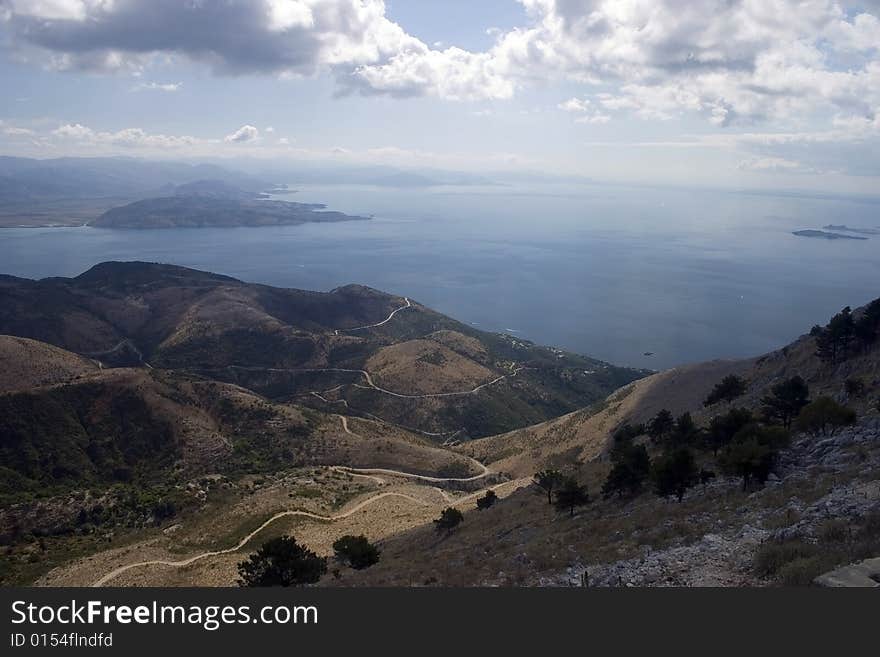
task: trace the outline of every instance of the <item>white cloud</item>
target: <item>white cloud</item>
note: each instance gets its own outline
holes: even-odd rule
[[[146,91],[175,92],[179,91],[182,87],[182,83],[160,83],[154,82],[142,83],[144,82],[136,84],[132,89],[132,91]]]
[[[259,139],[259,130],[255,127],[251,125],[245,125],[234,132],[228,135],[223,140],[228,143],[246,143],[255,141]]]
[[[876,118],[880,110],[880,7],[873,1],[787,0],[518,0],[527,11],[528,24],[506,31],[490,30],[495,45],[482,52],[425,43],[388,18],[383,0],[82,0],[0,0],[6,30],[19,55],[64,70],[141,71],[159,57],[186,57],[223,74],[266,73],[293,77],[331,71],[345,90],[402,97],[428,94],[452,100],[506,99],[534,81],[568,80],[597,87],[593,96],[571,100],[603,108],[594,117],[632,114],[645,120],[669,120],[687,113],[698,114],[714,126],[783,121],[830,120],[831,116]]]
[[[188,147],[201,142],[198,138],[187,136],[173,136],[161,134],[150,134],[139,128],[128,128],[114,132],[106,132],[96,131],[89,127],[78,124],[64,124],[52,132],[52,136],[79,143],[100,146],[118,146],[128,148],[155,149],[171,149]]]
[[[741,162],[738,167],[740,170],[757,171],[791,171],[803,169],[801,163],[783,158],[775,157],[765,157],[763,158],[755,158]]]
[[[559,104],[558,108],[564,111],[571,112],[587,112],[591,103],[589,99],[572,98]]]

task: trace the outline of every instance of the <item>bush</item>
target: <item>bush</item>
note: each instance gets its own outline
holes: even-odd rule
[[[755,556],[753,567],[756,574],[762,577],[775,577],[784,566],[795,561],[815,557],[818,551],[816,546],[797,540],[766,543],[760,547]]]
[[[779,570],[777,579],[783,586],[810,586],[814,579],[828,570],[833,567],[825,558],[817,555],[812,557],[804,558],[800,558],[784,565]]]
[[[497,494],[491,489],[486,491],[486,494],[482,497],[477,499],[476,503],[477,507],[480,511],[490,508],[498,499]]]
[[[655,461],[651,474],[654,481],[655,491],[661,497],[675,496],[681,502],[686,491],[698,481],[699,475],[694,456],[688,448],[679,448],[662,456]]]
[[[313,583],[317,582],[327,571],[327,560],[311,551],[301,546],[292,537],[282,536],[265,542],[258,550],[246,560],[238,564],[239,585],[243,587],[271,587],[276,586],[287,587]]]
[[[556,494],[556,498],[555,505],[558,510],[569,510],[570,517],[574,515],[574,509],[579,506],[583,506],[589,502],[589,495],[586,487],[579,485],[574,478],[567,478],[562,484]]]
[[[445,532],[450,532],[463,521],[463,514],[458,510],[452,507],[449,507],[441,512],[441,516],[433,521],[438,532],[447,531]]]
[[[548,469],[537,473],[534,477],[535,484],[547,493],[548,499],[548,504],[552,504],[552,493],[564,480],[562,473],[557,470]]]
[[[603,497],[608,498],[615,494],[633,496],[640,491],[644,482],[650,474],[650,460],[647,450],[644,445],[631,445],[625,449],[619,449],[612,457],[615,461],[613,466],[602,488]]]
[[[741,378],[735,375],[729,375],[716,385],[704,401],[704,406],[709,407],[723,401],[730,402],[746,393],[747,386],[746,382]]]
[[[789,430],[792,421],[809,402],[809,388],[805,381],[798,375],[788,380],[773,386],[770,394],[762,399],[763,413],[766,419],[771,422],[778,422]]]
[[[370,543],[366,537],[362,535],[358,536],[346,535],[334,542],[332,546],[337,559],[342,562],[357,570],[368,568],[378,562],[380,553],[379,549],[374,545]]]
[[[798,430],[813,435],[834,435],[839,428],[855,424],[857,417],[855,411],[839,404],[829,397],[821,397],[804,407],[797,419],[795,425]]]
[[[790,440],[790,434],[782,427],[766,427],[753,423],[742,428],[734,437],[719,459],[719,465],[728,474],[742,478],[743,490],[746,490],[753,480],[761,484],[765,483],[773,469],[777,459],[779,450],[788,445]]]

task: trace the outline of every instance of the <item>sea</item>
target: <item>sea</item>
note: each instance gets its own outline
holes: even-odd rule
[[[654,369],[712,359],[755,356],[783,346],[847,305],[856,307],[880,296],[880,234],[865,240],[829,240],[794,236],[792,231],[833,224],[876,229],[880,224],[880,202],[875,199],[594,184],[538,184],[402,188],[344,185],[292,185],[297,191],[277,198],[328,205],[329,209],[373,218],[369,221],[307,224],[287,227],[148,230],[117,230],[90,228],[0,228],[0,273],[31,278],[76,275],[105,260],[134,260],[171,263],[230,275],[249,282],[324,291],[350,283],[362,284],[412,299],[478,328],[582,353],[617,364]]]

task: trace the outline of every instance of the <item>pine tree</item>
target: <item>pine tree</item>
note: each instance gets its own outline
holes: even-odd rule
[[[765,396],[762,400],[764,417],[771,422],[779,422],[786,429],[790,428],[792,421],[809,402],[809,388],[805,381],[798,375],[771,388],[771,395]]]

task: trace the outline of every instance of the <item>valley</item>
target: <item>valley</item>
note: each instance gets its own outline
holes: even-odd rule
[[[413,300],[353,285],[322,293],[266,287],[180,267],[142,263],[104,263],[71,280],[0,278],[0,456],[0,527],[7,552],[0,573],[5,583],[88,586],[232,585],[241,559],[271,538],[289,535],[319,555],[329,556],[342,535],[362,535],[382,546],[380,563],[362,571],[334,568],[319,586],[393,585],[731,585],[798,584],[880,548],[880,352],[877,347],[877,304],[840,316],[781,350],[747,360],[714,361],[653,373],[622,368],[500,334],[483,333],[432,311]],[[758,409],[781,383],[801,377],[814,399],[834,399],[852,409],[852,419],[840,433],[799,433],[771,459],[758,487],[726,468],[737,442],[706,448],[717,420],[738,409]],[[702,484],[687,480],[678,501],[637,488],[619,496],[605,492],[620,449],[638,448],[659,464],[672,448],[664,444],[689,422],[684,448],[706,475]],[[567,510],[537,484],[549,474],[590,492]],[[829,356],[830,342],[844,319],[868,331],[845,355]],[[741,381],[725,405],[707,401],[716,383]],[[436,517],[451,509],[463,512],[460,528],[440,532]],[[777,544],[794,554],[778,565],[760,567]],[[840,538],[834,523],[844,513],[853,538]],[[670,417],[669,439],[653,430],[663,413]]]

